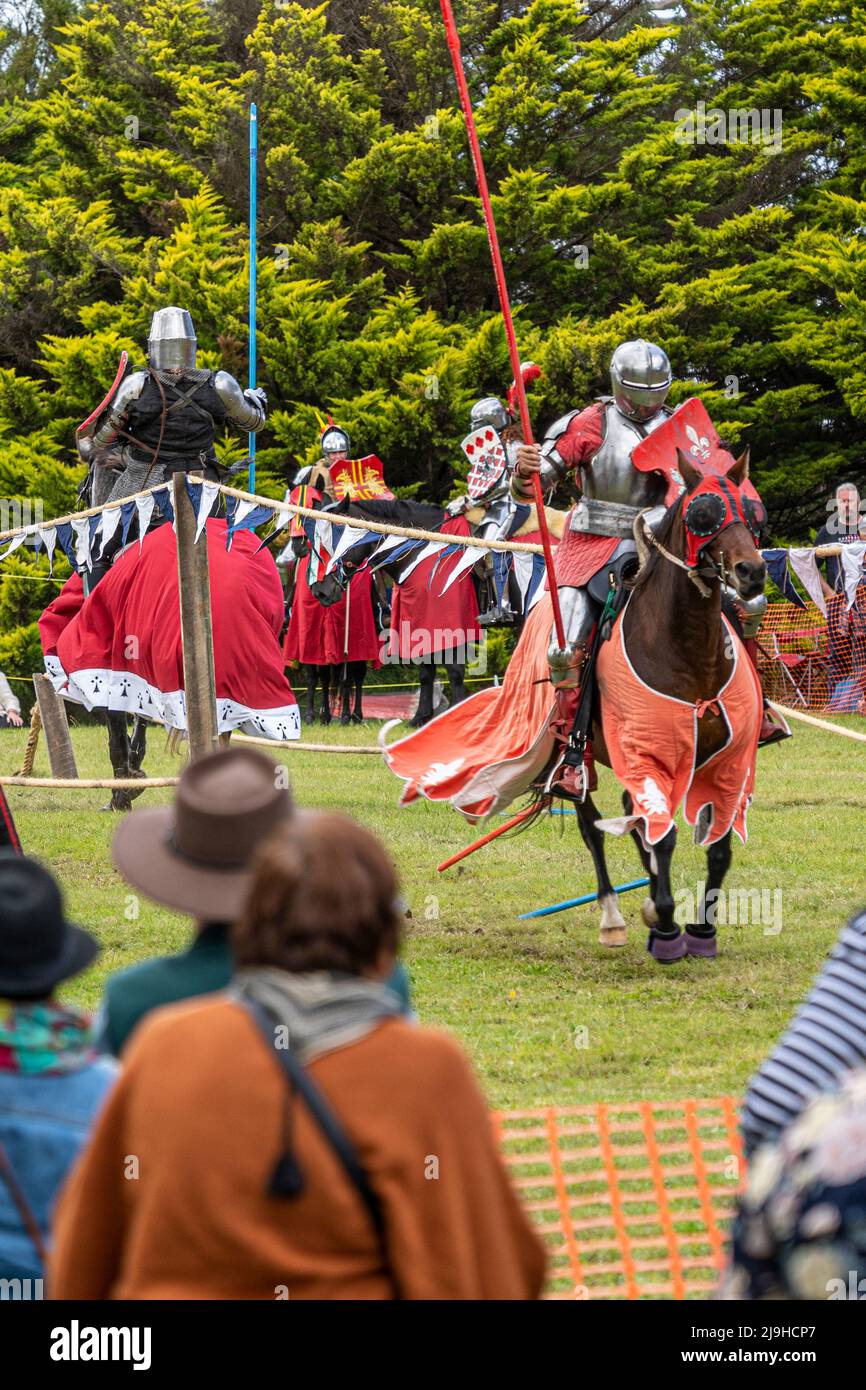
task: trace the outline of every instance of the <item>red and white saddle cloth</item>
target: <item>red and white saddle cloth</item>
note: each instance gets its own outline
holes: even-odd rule
[[[383,749],[387,764],[405,783],[400,804],[408,804],[422,796],[435,801],[448,801],[471,822],[490,816],[527,790],[551,758],[554,742],[549,726],[556,702],[549,679],[547,656],[552,620],[551,596],[545,592],[532,609],[506,671],[502,686],[484,689],[441,714],[419,730]]]
[[[86,707],[138,714],[180,731],[187,728],[179,612],[176,541],[172,526],[164,524],[122,553],[86,601],[79,575],[73,575],[38,621],[46,667],[58,692]],[[274,559],[251,531],[236,531],[230,551],[226,550],[226,520],[212,519],[206,523],[211,591],[217,713],[220,733],[237,730],[283,742],[301,737],[299,706],[284,672],[279,638],[284,612],[282,587]]]
[[[620,835],[636,826],[647,848],[659,842],[670,830],[681,804],[687,824],[696,825],[706,807],[710,818],[699,843],[710,846],[732,829],[744,843],[747,837],[746,815],[753,791],[762,706],[760,682],[745,649],[725,617],[721,616],[733,648],[734,668],[727,682],[714,698],[695,705],[663,694],[646,685],[632,667],[624,642],[623,615],[618,618],[611,637],[600,649],[597,665],[604,736],[613,771],[634,800],[635,814],[597,822],[600,828]],[[729,733],[724,746],[699,767],[695,766],[699,720],[708,710],[721,714]]]
[[[653,691],[632,671],[622,644],[621,617],[599,658],[599,674],[610,698],[602,703],[605,736],[616,776],[635,798],[636,815],[599,822],[605,830],[622,834],[636,824],[651,846],[667,833],[684,798],[686,819],[694,825],[703,806],[710,806],[712,817],[704,843],[711,844],[731,828],[745,841],[747,808],[752,792],[762,704],[760,685],[746,651],[728,624],[736,662],[730,678],[713,702],[729,727],[729,738],[722,750],[696,770],[697,720],[704,710]],[[528,790],[548,765],[555,747],[550,725],[557,708],[546,661],[552,622],[551,598],[546,592],[530,613],[501,687],[485,689],[383,750],[388,767],[405,782],[400,804],[409,804],[420,797],[449,802],[471,822],[491,816]]]

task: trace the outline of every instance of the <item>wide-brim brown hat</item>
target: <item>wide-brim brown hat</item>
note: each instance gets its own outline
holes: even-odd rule
[[[179,780],[173,805],[131,811],[118,828],[113,841],[113,860],[124,877],[150,899],[196,917],[200,921],[231,921],[238,915],[250,886],[252,857],[258,845],[294,811],[284,768],[254,749],[234,748],[207,756],[187,767]]]

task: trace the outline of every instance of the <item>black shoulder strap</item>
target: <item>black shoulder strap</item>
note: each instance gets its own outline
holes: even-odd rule
[[[301,1097],[340,1161],[347,1175],[363,1201],[380,1241],[384,1241],[384,1221],[378,1196],[372,1189],[354,1146],[328,1103],[307,1072],[289,1048],[276,1048],[275,1043],[275,1030],[279,1025],[278,1021],[263,1005],[246,997],[241,1002],[256,1024],[268,1048],[293,1088]]]

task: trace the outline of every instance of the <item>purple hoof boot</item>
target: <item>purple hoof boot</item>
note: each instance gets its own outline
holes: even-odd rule
[[[686,953],[686,941],[680,932],[674,937],[660,937],[653,929],[648,936],[647,948],[656,961],[665,964],[672,963],[683,958]]]
[[[715,959],[718,953],[717,946],[717,939],[715,934],[709,937],[700,937],[692,934],[687,927],[685,935],[685,942],[688,955],[700,957],[707,959]]]

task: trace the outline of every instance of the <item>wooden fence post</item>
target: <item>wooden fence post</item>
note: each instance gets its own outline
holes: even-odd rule
[[[53,777],[71,779],[79,777],[70,735],[64,701],[57,692],[48,676],[43,673],[34,673],[33,680],[41,722],[45,735],[51,773]]]
[[[197,543],[195,539],[196,521],[195,510],[186,488],[186,475],[177,471],[171,479],[176,526],[180,615],[183,652],[185,698],[190,757],[193,762],[218,748],[218,725],[215,692],[215,677],[206,528]]]

